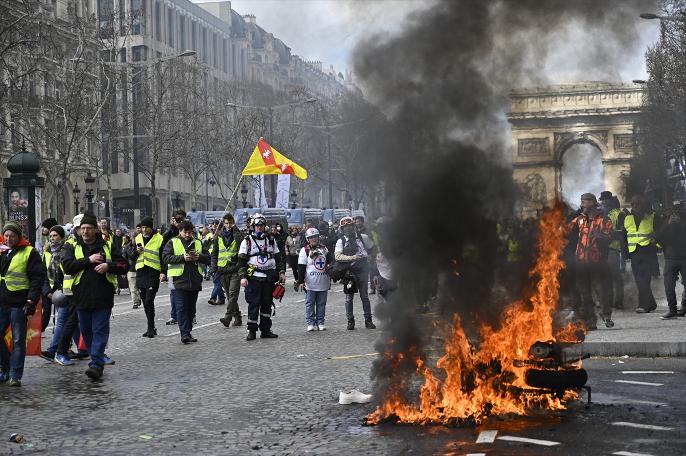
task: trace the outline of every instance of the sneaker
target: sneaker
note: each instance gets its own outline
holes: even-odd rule
[[[184,336],[181,338],[181,342],[184,344],[188,344],[192,342],[190,337],[188,336]]]
[[[365,320],[365,327],[368,329],[376,329],[376,327],[371,318]]]
[[[209,305],[217,305],[217,301],[213,299],[209,299],[208,302]]]
[[[140,306],[140,304],[133,304],[132,308],[134,309],[138,309]]]
[[[611,319],[610,317],[606,317],[608,318],[604,318],[603,320],[605,324],[606,328],[610,328],[614,327],[614,323]]]
[[[319,326],[318,324],[318,330],[321,331],[322,331],[326,330],[326,326],[324,324],[320,324]]]
[[[101,379],[103,375],[103,369],[104,368],[95,366],[96,367],[89,367],[85,372],[85,373],[91,380],[95,381]]]
[[[256,340],[256,331],[248,331],[248,333],[246,337],[246,341]]]
[[[8,386],[13,387],[21,387],[21,380],[17,379],[10,379],[8,383]]]
[[[116,362],[107,355],[105,353],[103,356],[105,366],[106,365],[114,365],[115,363]]]
[[[47,351],[42,351],[40,355],[40,357],[51,362],[55,360],[55,353]]]
[[[669,311],[663,314],[662,314],[660,318],[663,320],[665,320],[677,318],[678,315],[676,311],[672,310],[669,310]]]
[[[169,325],[173,325],[177,324],[177,322],[174,318],[170,319],[164,324]]]
[[[190,334],[189,333],[189,338],[191,343],[194,343],[198,341],[196,338],[195,338]]]
[[[353,390],[346,392],[341,391],[339,395],[339,404],[345,405],[355,403],[369,403],[372,399],[372,395],[363,393],[357,390],[353,389]]]
[[[229,317],[223,317],[218,320],[226,327],[230,327],[231,322],[231,318]]]
[[[278,335],[274,333],[271,330],[266,332],[262,331],[260,335],[260,338],[278,338]]]
[[[348,319],[347,328],[347,330],[354,330],[355,328],[355,320],[353,319]]]
[[[313,325],[308,325],[307,327],[307,331],[310,332],[315,330],[315,326]]]
[[[242,317],[240,316],[238,316],[234,318],[234,322],[233,322],[232,326],[242,326]]]
[[[63,366],[71,366],[75,364],[75,362],[68,357],[68,356],[60,354],[56,354],[54,359],[56,363],[57,363]]]
[[[676,313],[678,317],[682,317],[686,316],[686,307],[681,307],[677,309]]]

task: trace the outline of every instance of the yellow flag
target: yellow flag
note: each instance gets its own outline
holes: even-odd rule
[[[307,179],[308,175],[307,170],[302,167],[293,161],[289,159],[273,148],[262,138],[260,138],[251,156],[241,175],[289,174],[294,175],[303,180]]]

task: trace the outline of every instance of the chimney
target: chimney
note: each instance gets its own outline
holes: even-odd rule
[[[247,15],[243,15],[243,19],[244,19],[246,23],[255,24],[256,24],[256,16],[252,14],[245,14]]]

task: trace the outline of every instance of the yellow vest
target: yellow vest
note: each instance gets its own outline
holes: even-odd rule
[[[137,270],[141,269],[145,266],[148,266],[158,271],[161,271],[161,264],[159,255],[159,251],[162,246],[163,236],[158,233],[155,233],[144,247],[143,253],[138,256],[135,269]],[[143,245],[143,234],[138,234],[135,239],[135,243]]]
[[[634,252],[637,245],[642,246],[647,246],[653,243],[653,234],[654,212],[643,217],[638,227],[636,227],[635,219],[633,214],[627,215],[624,222],[624,227],[627,233],[628,248],[629,252]]]
[[[47,251],[44,251],[44,263],[46,267],[46,272],[49,268],[50,263],[52,255],[52,254],[49,250],[45,250]],[[54,278],[50,278],[49,272],[48,271],[47,275],[51,289],[54,285]]]
[[[621,212],[619,209],[616,208],[609,211],[608,216],[612,222],[613,226],[613,230],[619,230],[618,223],[618,219]],[[620,251],[621,249],[621,242],[616,239],[610,242],[609,247],[610,249]]]
[[[80,283],[81,278],[83,274],[83,270],[74,275],[75,276],[65,274],[63,282],[63,293],[68,296],[73,295],[72,288]],[[83,259],[84,257],[83,250],[81,245],[76,244],[74,247],[75,259]],[[105,243],[104,248],[106,260],[107,262],[111,261],[111,249],[109,243]],[[116,288],[117,282],[116,276],[114,274],[106,273],[107,280]]]
[[[167,269],[167,276],[170,277],[182,276],[186,262],[183,263],[172,263],[168,264]],[[182,256],[187,252],[180,238],[176,237],[171,240],[174,250],[174,255]],[[195,239],[194,244],[195,250],[199,255],[202,251],[202,246],[199,240]],[[200,275],[202,275],[202,270],[198,264],[197,268]]]
[[[4,281],[8,290],[13,292],[17,291],[28,290],[30,285],[27,270],[29,256],[34,247],[27,246],[26,247],[19,249],[12,258],[6,274],[4,276],[0,276],[0,281]]]
[[[226,267],[230,260],[237,254],[238,248],[235,238],[227,249],[225,245],[224,241],[222,236],[218,236],[218,256],[217,265],[220,267]]]

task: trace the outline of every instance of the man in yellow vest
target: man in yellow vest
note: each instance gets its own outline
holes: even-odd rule
[[[613,224],[612,239],[609,245],[608,257],[608,261],[611,283],[610,291],[612,294],[612,301],[614,309],[623,309],[624,293],[624,284],[622,272],[623,261],[622,254],[622,244],[624,220],[625,215],[620,209],[620,203],[618,198],[609,191],[603,191],[600,195],[601,208]]]
[[[142,337],[154,338],[157,334],[155,323],[155,305],[154,301],[161,281],[165,280],[166,267],[161,260],[164,244],[162,235],[153,230],[153,217],[145,217],[140,221],[141,233],[134,238],[136,249],[130,260],[135,261],[136,277],[136,286],[139,290],[140,298],[143,304],[147,320],[147,329]]]
[[[233,326],[242,326],[242,316],[238,304],[238,299],[240,292],[240,279],[237,252],[243,238],[242,234],[235,225],[235,220],[232,214],[228,213],[222,217],[222,229],[218,228],[213,240],[211,255],[211,270],[216,271],[220,278],[221,284],[224,289],[228,301],[225,316],[220,318],[220,322],[226,327],[230,327],[233,318]]]
[[[647,313],[656,309],[657,305],[651,289],[651,279],[656,261],[656,242],[654,236],[658,229],[659,219],[651,209],[645,197],[638,195],[632,198],[631,202],[632,210],[624,219],[624,232],[632,271],[638,291],[638,302],[637,313]]]
[[[26,350],[27,317],[35,313],[37,304],[40,298],[44,275],[44,270],[40,255],[22,235],[22,227],[15,222],[9,222],[3,228],[3,235],[5,239],[5,245],[0,256],[0,336],[4,339],[0,341],[0,384],[9,381],[9,386],[21,386]],[[12,329],[13,346],[11,354],[6,346],[4,340],[5,331],[8,326]]]
[[[101,379],[106,360],[104,351],[109,339],[111,310],[114,305],[114,296],[117,280],[115,275],[127,274],[128,262],[122,257],[118,248],[105,241],[99,233],[96,217],[91,213],[85,213],[81,220],[80,229],[81,238],[74,243],[65,243],[62,265],[65,274],[72,277],[70,285],[77,311],[80,329],[91,359],[86,375],[93,380]]]
[[[171,299],[176,307],[176,312],[182,343],[186,344],[197,342],[191,333],[196,311],[196,307],[198,295],[202,288],[203,277],[200,263],[208,264],[210,260],[209,254],[206,249],[203,249],[201,241],[195,238],[193,224],[187,220],[178,224],[179,236],[173,238],[165,245],[162,257],[167,266],[171,291]]]

